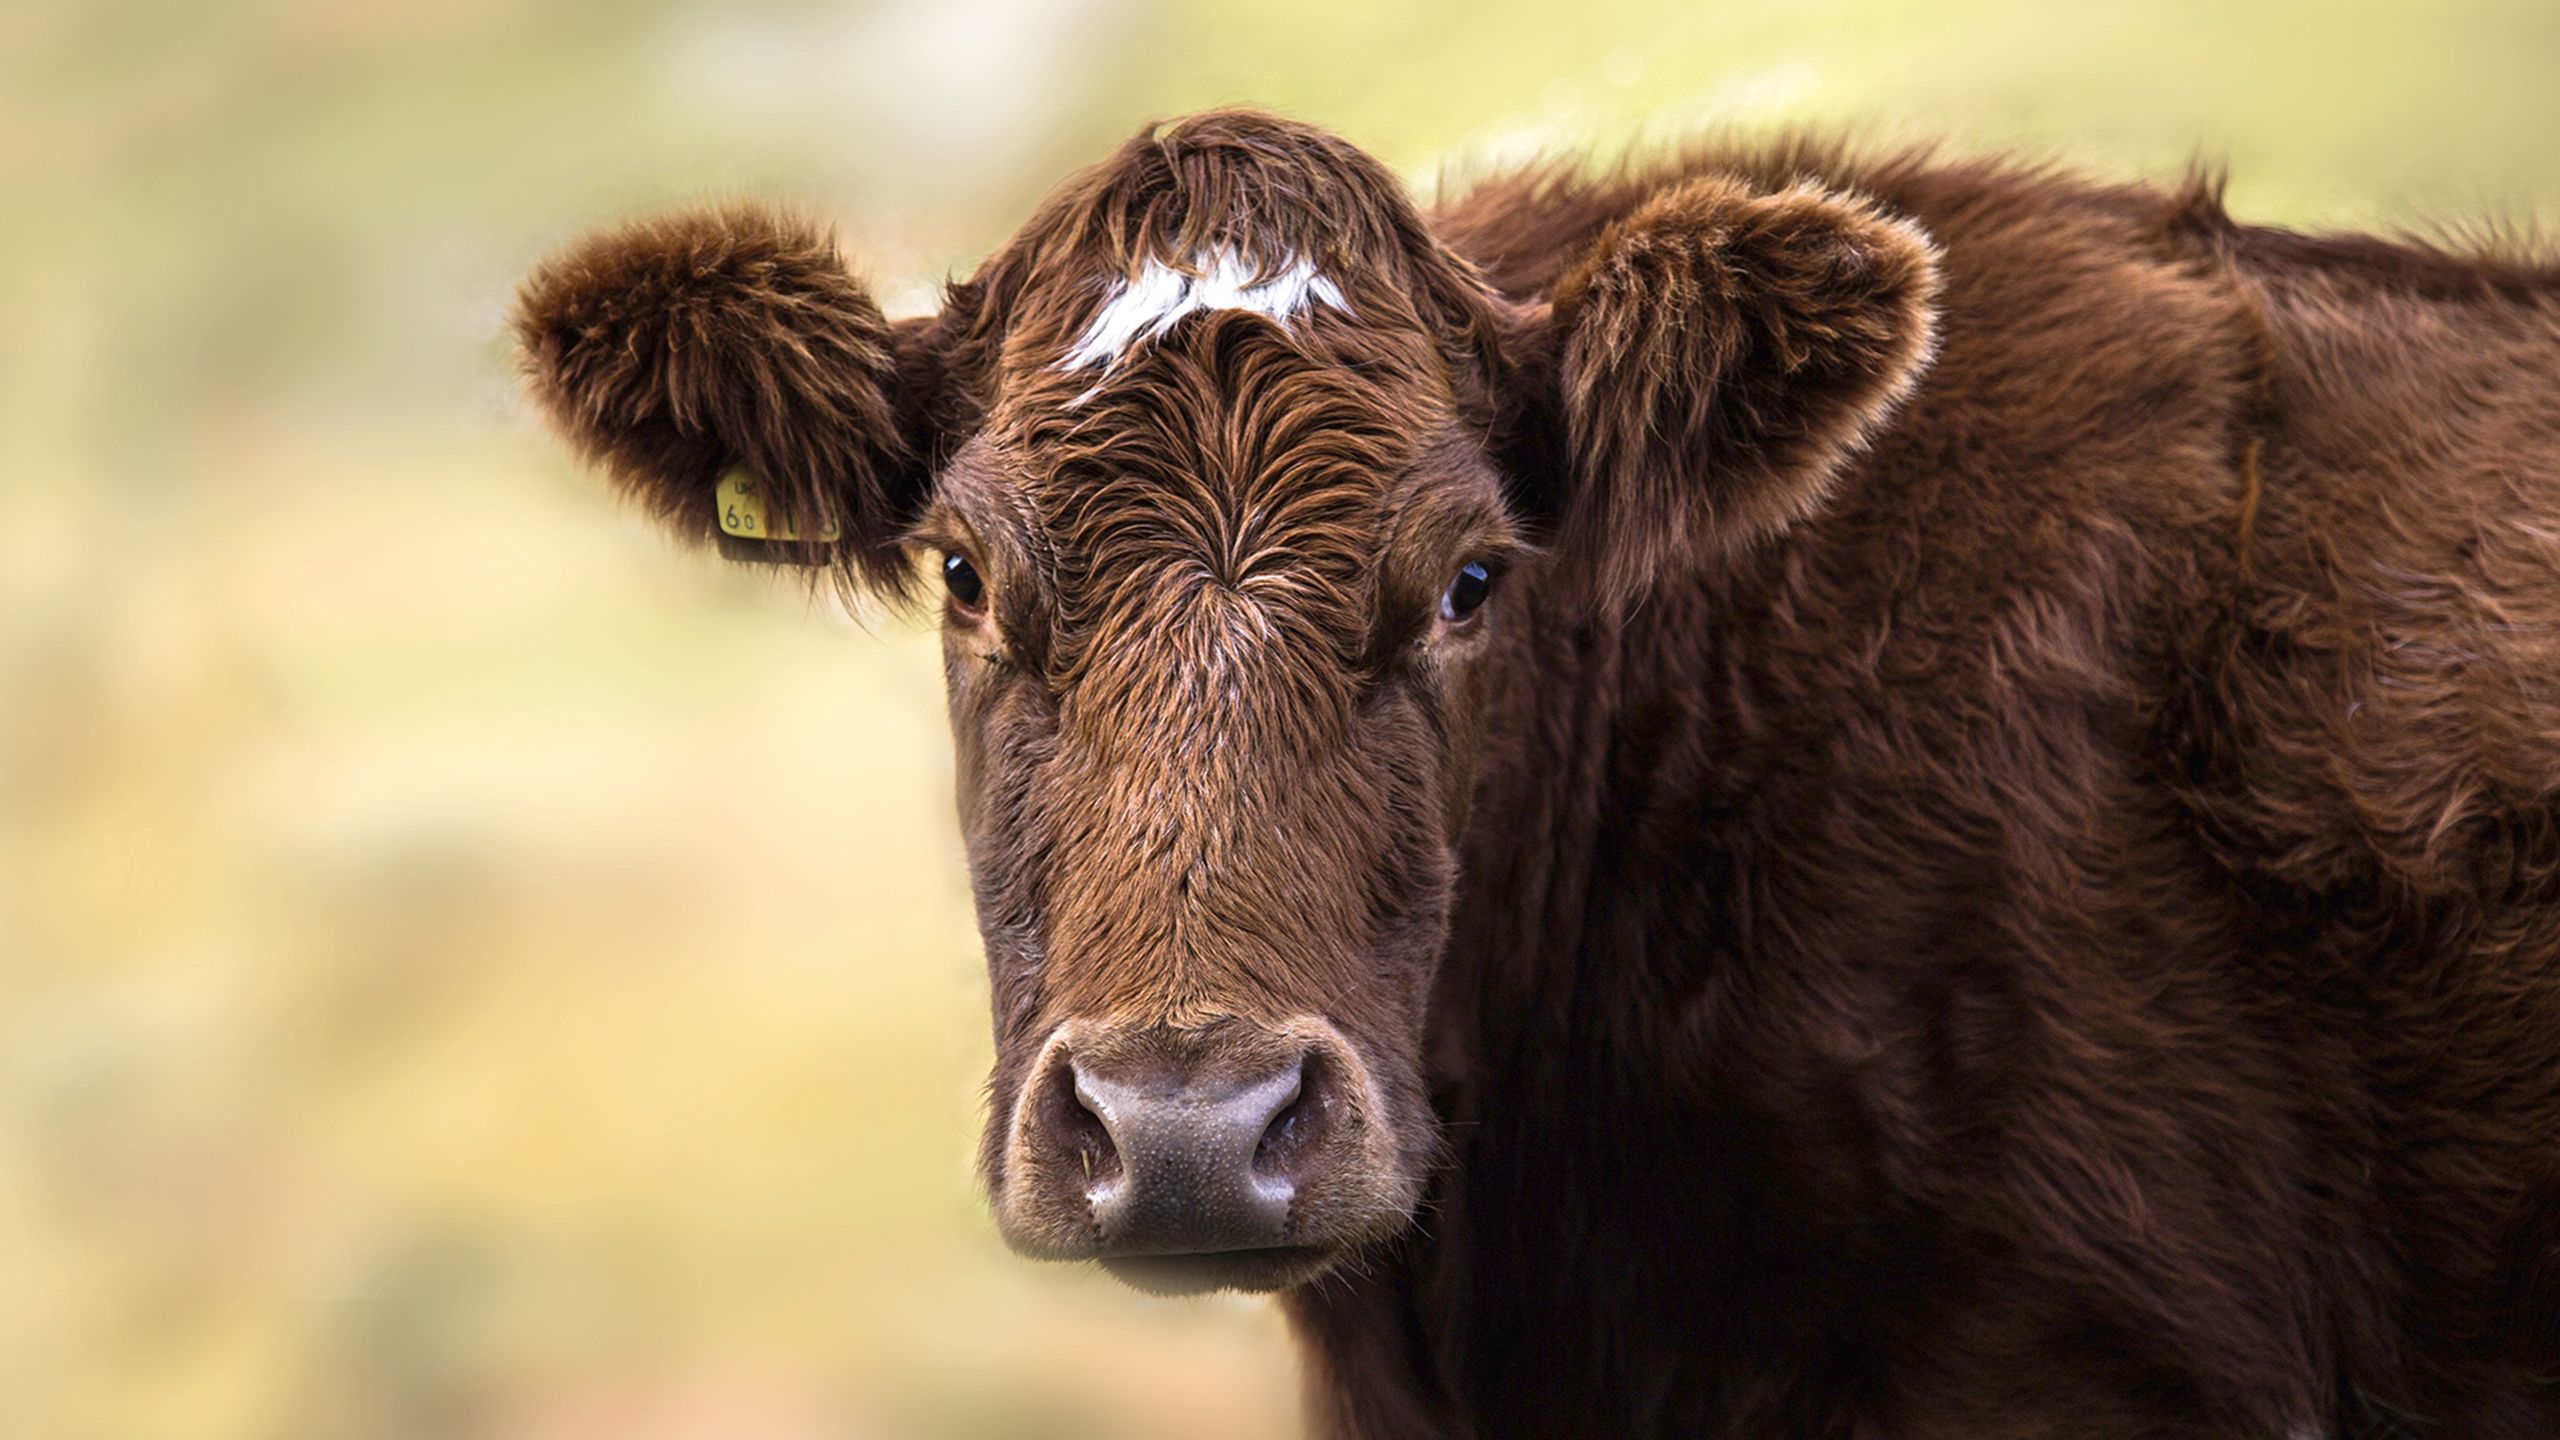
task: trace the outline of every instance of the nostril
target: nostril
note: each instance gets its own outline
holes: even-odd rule
[[[1106,1121],[1083,1096],[1076,1068],[1070,1064],[1056,1068],[1043,1092],[1040,1118],[1053,1154],[1074,1169],[1088,1188],[1105,1185],[1120,1177],[1122,1160]]]
[[[1255,1149],[1252,1165],[1257,1178],[1294,1181],[1303,1159],[1328,1137],[1340,1122],[1340,1090],[1328,1061],[1319,1055],[1311,1055],[1302,1060],[1294,1090],[1269,1121]]]

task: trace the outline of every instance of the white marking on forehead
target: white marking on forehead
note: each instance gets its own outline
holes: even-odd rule
[[[1195,257],[1196,274],[1187,274],[1152,258],[1134,280],[1116,280],[1089,327],[1058,365],[1068,373],[1100,365],[1109,368],[1138,344],[1159,338],[1185,315],[1201,311],[1242,310],[1260,314],[1283,326],[1318,303],[1349,314],[1349,306],[1338,286],[1303,257],[1292,255],[1256,284],[1258,266],[1230,248]]]

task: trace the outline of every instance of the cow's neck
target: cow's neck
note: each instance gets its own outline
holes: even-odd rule
[[[1553,1096],[1560,1086],[1639,1089],[1678,1006],[1706,981],[1712,937],[1692,932],[1704,907],[1689,901],[1721,876],[1723,859],[1699,844],[1707,814],[1732,799],[1731,768],[1720,762],[1718,632],[1712,595],[1693,589],[1663,591],[1622,619],[1578,605],[1531,606],[1503,657],[1467,840],[1450,950],[1436,995],[1434,1073],[1452,1122],[1477,1122],[1477,1094]]]
[[[1643,1206],[1656,1188],[1620,1142],[1654,1127],[1645,1111],[1663,1102],[1662,1069],[1709,1019],[1718,938],[1698,928],[1722,908],[1696,899],[1723,881],[1724,860],[1699,842],[1703,818],[1730,799],[1725,737],[1710,732],[1721,712],[1715,596],[1697,590],[1658,594],[1623,620],[1578,605],[1529,603],[1513,616],[1499,655],[1448,956],[1435,992],[1430,1061],[1436,1100],[1456,1162],[1433,1195],[1431,1224],[1365,1283],[1340,1289],[1326,1306],[1298,1301],[1299,1329],[1347,1402],[1393,1418],[1366,1424],[1375,1433],[1416,1433],[1414,1416],[1456,1387],[1469,1392],[1465,1411],[1596,1392],[1640,1405],[1642,1343],[1551,1347],[1520,1309],[1527,1289],[1583,1268],[1554,1247],[1593,1233],[1592,1199]],[[1693,1228],[1717,1224],[1714,1199],[1691,1192],[1675,1198]],[[1544,1376],[1534,1389],[1501,1394],[1512,1374]]]

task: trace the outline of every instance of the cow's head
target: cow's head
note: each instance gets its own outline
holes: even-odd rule
[[[887,322],[818,232],[759,211],[695,215],[598,237],[547,264],[527,285],[520,321],[536,397],[557,426],[675,531],[738,558],[813,564],[892,596],[938,586],[961,807],[990,973],[997,1055],[982,1167],[1003,1231],[1037,1256],[1098,1258],[1147,1288],[1274,1287],[1304,1280],[1407,1222],[1439,1144],[1420,1059],[1425,1003],[1442,956],[1490,666],[1529,588],[1573,589],[1560,603],[1608,603],[1779,530],[1820,503],[1845,457],[1913,382],[1929,346],[1934,270],[1925,239],[1861,201],[1804,186],[1771,194],[1712,179],[1670,189],[1598,236],[1551,297],[1505,297],[1436,241],[1388,172],[1333,136],[1266,116],[1224,112],[1148,131],[1066,185],[931,318]]]

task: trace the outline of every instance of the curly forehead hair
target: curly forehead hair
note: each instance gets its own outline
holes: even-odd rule
[[[1391,484],[1416,463],[1420,437],[1446,414],[1446,404],[1414,378],[1390,385],[1316,358],[1260,317],[1222,311],[1195,318],[1110,377],[1084,406],[1028,406],[1018,445],[1023,462],[1019,492],[1052,562],[1058,629],[1052,672],[1061,682],[1082,673],[1086,640],[1116,624],[1134,623],[1143,608],[1183,603],[1209,586],[1232,590],[1264,624],[1307,631],[1320,650],[1354,664],[1367,638],[1365,588]]]

